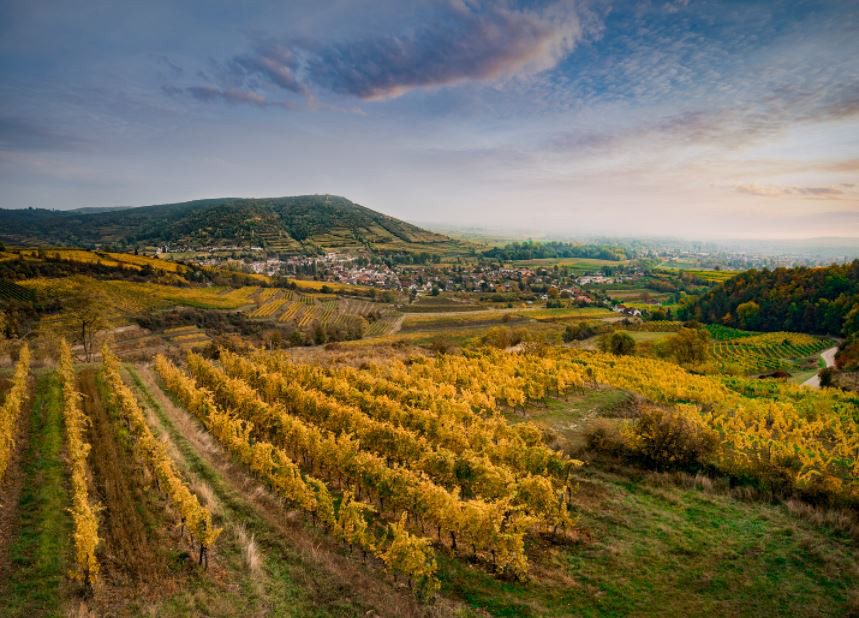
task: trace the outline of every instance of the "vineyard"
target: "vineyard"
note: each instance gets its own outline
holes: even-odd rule
[[[325,296],[318,298],[310,294],[296,292],[288,289],[264,288],[250,297],[256,305],[246,311],[249,317],[295,323],[299,329],[307,330],[317,326],[327,329],[346,329],[358,318],[368,319],[369,325],[366,333],[372,336],[388,334],[398,323],[398,314],[387,305],[356,299],[330,299]]]
[[[19,359],[15,367],[11,387],[7,392],[0,408],[0,482],[4,478],[15,444],[15,436],[22,408],[27,392],[30,363],[30,355],[29,348],[24,343],[19,350]]]
[[[35,294],[30,290],[11,281],[4,280],[0,279],[0,299],[7,299],[15,301],[28,302],[35,300]]]
[[[496,415],[504,405],[512,409],[559,393],[601,384],[625,389],[653,401],[675,407],[682,414],[693,415],[719,433],[721,443],[712,463],[727,473],[753,476],[764,482],[783,483],[801,490],[826,493],[855,502],[859,497],[859,448],[857,444],[857,400],[830,390],[816,392],[787,385],[773,386],[772,397],[751,388],[749,381],[693,375],[671,363],[636,357],[621,357],[578,350],[556,350],[545,356],[518,355],[484,349],[466,357],[441,356],[436,359],[416,359],[408,365],[396,362],[362,371],[343,369],[339,375],[359,387],[366,383],[379,387],[379,392],[395,394],[402,403],[413,401],[430,402],[427,392],[444,393],[448,401],[460,400],[483,415]]]
[[[178,305],[216,309],[237,309],[250,303],[249,297],[260,289],[252,286],[234,289],[224,288],[184,288],[145,282],[136,282],[120,280],[98,280],[88,277],[77,277],[73,278],[40,278],[24,280],[17,283],[22,287],[49,298],[77,293],[83,288],[95,289],[110,299],[110,317],[118,323],[127,322],[130,316],[137,315],[147,310],[167,308]],[[51,317],[62,322],[65,316],[61,313]]]
[[[787,367],[787,360],[812,356],[836,344],[834,340],[795,333],[782,332],[757,334],[740,331],[742,335],[736,335],[729,339],[716,340],[712,344],[712,354],[718,363],[722,372],[746,374],[777,370]]]
[[[48,259],[95,264],[117,268],[124,268],[139,271],[146,267],[170,273],[179,274],[186,272],[188,268],[181,264],[152,257],[122,253],[118,253],[103,251],[90,251],[78,249],[20,249],[15,254],[23,259]]]
[[[156,367],[170,390],[235,454],[288,499],[339,534],[336,523],[345,518],[356,523],[363,536],[354,540],[364,549],[374,548],[389,569],[411,579],[425,596],[437,589],[432,544],[454,554],[464,552],[496,572],[522,578],[529,571],[523,537],[544,530],[560,535],[574,526],[568,505],[573,489],[570,473],[581,464],[541,445],[539,430],[527,424],[512,427],[498,417],[482,415],[448,389],[425,390],[419,393],[369,372],[321,369],[293,364],[281,356],[260,353],[247,359],[221,350],[222,369],[192,352],[186,356],[190,377],[161,356]],[[365,511],[379,515],[375,527],[358,516]],[[358,511],[343,514],[343,504]],[[239,415],[233,420],[225,413],[228,409]],[[371,499],[371,505],[354,501],[361,498]],[[338,500],[342,507],[335,513],[332,504]],[[301,482],[301,474],[313,476]]]
[[[70,348],[66,342],[61,341],[59,369],[63,390],[66,443],[70,461],[73,504],[71,511],[74,526],[75,562],[74,578],[91,589],[96,585],[99,571],[99,563],[96,557],[96,549],[99,543],[97,514],[89,494],[90,475],[87,458],[91,448],[86,438],[88,420],[80,406],[81,394],[77,391],[75,370]]]
[[[424,615],[422,608],[442,608],[461,593],[486,608],[485,586],[512,586],[525,603],[537,603],[541,613],[562,614],[557,599],[594,599],[591,592],[536,584],[561,561],[578,560],[592,550],[579,546],[605,512],[620,516],[613,501],[594,500],[594,479],[605,478],[595,462],[584,464],[571,453],[547,445],[544,426],[528,420],[550,406],[613,388],[644,413],[657,407],[718,438],[702,465],[753,486],[852,505],[859,504],[859,453],[856,422],[859,399],[836,390],[812,390],[774,381],[694,375],[673,364],[641,357],[621,357],[560,346],[512,353],[486,347],[436,356],[407,351],[397,357],[357,354],[361,362],[334,362],[310,365],[283,351],[234,352],[220,348],[216,360],[179,347],[197,336],[191,327],[176,327],[167,333],[177,345],[171,356],[157,355],[152,364],[123,365],[112,349],[104,345],[99,367],[75,368],[69,346],[61,343],[57,370],[65,457],[57,460],[68,474],[69,563],[62,576],[71,578],[97,608],[124,586],[116,570],[134,565],[142,573],[155,563],[213,603],[231,577],[267,577],[253,561],[254,543],[244,527],[260,495],[271,495],[271,521],[290,520],[287,540],[266,536],[266,564],[275,566],[286,546],[305,538],[324,555],[314,568],[333,562],[356,577],[377,577],[375,585],[401,587],[417,605],[400,615]],[[26,346],[21,350],[0,415],[6,436],[26,405],[29,357]],[[211,468],[186,465],[200,457],[243,479],[225,490]],[[633,420],[619,420],[628,449],[641,448]],[[162,532],[152,535],[130,514],[141,508]],[[136,506],[114,483],[142,483]],[[528,615],[527,606],[510,599],[503,614]],[[246,298],[269,303],[280,291],[263,289]],[[784,334],[748,336],[760,345],[775,345]],[[273,579],[250,595],[265,604]],[[584,561],[577,577],[602,571],[600,565]],[[3,441],[0,463],[18,446]],[[253,502],[230,507],[237,492]],[[141,555],[116,561],[118,549]],[[200,469],[215,489],[200,486]],[[604,531],[608,545],[622,531]],[[160,429],[168,419],[174,428],[166,435]],[[243,597],[228,601],[236,612]],[[809,344],[793,338],[793,347]]]

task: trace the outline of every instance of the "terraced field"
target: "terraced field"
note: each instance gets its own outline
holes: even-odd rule
[[[393,312],[390,305],[371,302],[359,299],[345,299],[323,295],[306,294],[287,289],[271,288],[263,288],[253,295],[250,300],[255,304],[246,311],[249,317],[254,318],[275,320],[281,322],[293,322],[301,329],[309,329],[317,325],[327,328],[345,328],[348,322],[357,317],[364,317],[371,324],[367,332],[373,335],[386,335],[399,323],[399,313]]]
[[[182,349],[186,350],[204,347],[210,343],[211,339],[207,333],[194,325],[170,328],[164,331],[164,335],[170,342]]]

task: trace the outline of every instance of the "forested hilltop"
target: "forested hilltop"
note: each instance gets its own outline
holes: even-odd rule
[[[293,254],[332,251],[370,251],[383,253],[397,251],[437,251],[459,246],[455,241],[354,203],[343,197],[328,195],[306,195],[274,198],[221,198],[120,209],[83,209],[68,211],[38,209],[0,210],[0,242],[16,245],[49,245],[93,248],[112,247],[128,250],[162,246],[170,246],[194,249],[226,246],[244,248],[259,247],[273,253]]]
[[[773,331],[795,331],[848,337],[859,332],[859,259],[851,263],[818,268],[779,268],[772,270],[750,270],[737,275],[706,293],[682,310],[682,317],[708,322],[714,322],[750,330]]]

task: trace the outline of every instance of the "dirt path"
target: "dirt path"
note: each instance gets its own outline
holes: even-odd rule
[[[152,539],[148,538],[147,527],[156,518],[148,510],[147,502],[138,483],[141,474],[133,462],[129,460],[125,447],[118,442],[115,429],[101,398],[94,367],[80,371],[78,379],[84,410],[91,421],[90,438],[91,450],[89,460],[102,509],[100,517],[101,554],[105,579],[113,579],[113,584],[145,583],[152,584],[163,567],[160,557],[152,548]]]
[[[32,384],[28,390],[28,395],[21,409],[14,437],[14,447],[4,476],[0,482],[0,581],[4,580],[10,572],[12,567],[9,545],[15,530],[15,524],[18,514],[18,506],[24,482],[24,473],[22,467],[22,461],[23,453],[28,449],[33,391]],[[6,384],[1,384],[0,390],[5,391]],[[0,402],[4,401],[5,393],[0,398]]]
[[[421,606],[407,590],[392,586],[382,571],[376,565],[362,566],[360,558],[341,554],[339,548],[329,537],[304,524],[300,513],[285,511],[281,500],[275,497],[240,467],[232,463],[229,455],[222,450],[188,413],[176,406],[161,389],[153,371],[148,365],[136,368],[144,386],[177,429],[209,467],[218,472],[231,491],[236,492],[264,522],[270,533],[259,539],[267,552],[280,552],[281,557],[296,552],[303,566],[299,568],[300,585],[323,607],[330,608],[339,599],[357,602],[366,616],[445,616],[454,614],[455,610],[447,600],[441,599],[432,607]]]
[[[832,367],[835,363],[835,355],[838,349],[837,346],[825,350],[819,354],[824,361],[826,367]],[[820,382],[819,375],[816,374],[801,384],[804,386],[812,388],[820,388]]]

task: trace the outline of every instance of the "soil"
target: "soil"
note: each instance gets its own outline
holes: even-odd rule
[[[99,392],[95,369],[89,368],[80,372],[78,380],[84,410],[91,422],[89,464],[93,474],[96,492],[101,506],[99,532],[101,537],[100,558],[104,582],[114,585],[152,585],[167,568],[163,555],[152,548],[159,545],[161,540],[152,538],[158,529],[159,518],[146,496],[140,469],[129,455],[128,448],[119,442],[116,430]]]

